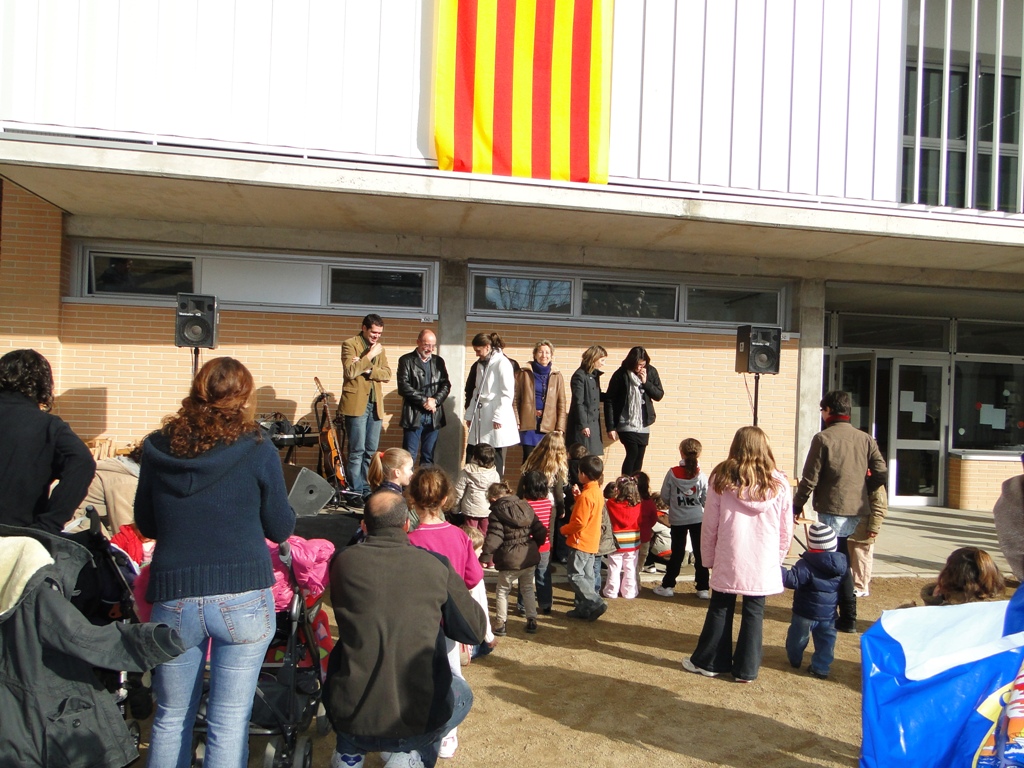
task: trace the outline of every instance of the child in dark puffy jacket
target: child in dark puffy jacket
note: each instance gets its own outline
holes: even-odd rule
[[[540,560],[539,547],[547,540],[547,529],[527,502],[514,495],[505,483],[493,483],[488,490],[491,511],[480,559],[485,564],[492,561],[498,572],[496,592],[496,622],[493,628],[494,635],[503,636],[507,634],[508,597],[512,584],[518,581],[519,591],[523,598],[527,620],[525,631],[530,634],[537,632],[537,603],[535,589],[535,568]]]
[[[809,668],[810,674],[820,679],[827,679],[834,654],[839,587],[847,570],[847,558],[837,551],[837,538],[833,529],[822,523],[813,523],[808,532],[808,547],[791,570],[782,566],[784,586],[795,590],[791,623],[786,640],[786,650],[791,666],[799,670],[809,637],[813,637],[814,649]]]

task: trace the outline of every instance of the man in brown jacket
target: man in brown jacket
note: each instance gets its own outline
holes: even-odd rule
[[[390,380],[391,372],[384,348],[380,341],[383,331],[383,320],[378,314],[369,314],[363,320],[360,334],[343,342],[341,355],[344,369],[344,381],[340,406],[345,419],[348,447],[346,474],[351,489],[365,498],[371,493],[365,478],[370,461],[378,446],[384,414],[382,384]]]
[[[821,400],[821,412],[826,425],[812,440],[794,499],[794,513],[801,517],[805,503],[811,498],[819,520],[835,529],[839,542],[838,551],[849,558],[848,538],[856,530],[861,518],[871,514],[871,505],[866,481],[868,469],[876,479],[886,475],[886,464],[873,438],[850,423],[852,404],[849,393],[842,391],[829,391]],[[856,601],[852,573],[848,570],[840,587],[838,631],[856,633]]]

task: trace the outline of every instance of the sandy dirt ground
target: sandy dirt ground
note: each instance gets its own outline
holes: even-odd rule
[[[823,682],[809,675],[805,666],[797,672],[790,667],[783,647],[791,614],[792,592],[768,598],[764,628],[764,658],[759,678],[748,686],[735,683],[728,675],[712,679],[685,672],[679,663],[694,650],[708,604],[695,598],[692,583],[681,583],[674,598],[655,597],[647,582],[636,600],[613,599],[606,615],[593,624],[565,618],[572,596],[564,584],[556,584],[553,615],[540,618],[540,631],[533,636],[524,633],[525,618],[510,617],[508,634],[490,656],[476,660],[464,670],[475,696],[474,708],[459,730],[460,745],[455,757],[438,763],[444,766],[560,768],[567,766],[642,766],[646,768],[689,766],[857,766],[861,738],[860,635],[839,634],[831,677]],[[875,579],[870,597],[859,600],[860,629],[865,630],[884,610],[911,603],[917,598],[925,579]],[[329,767],[334,740],[313,730],[315,767]],[[263,741],[252,739],[250,766],[263,766]],[[366,759],[367,768],[383,765],[376,754]]]

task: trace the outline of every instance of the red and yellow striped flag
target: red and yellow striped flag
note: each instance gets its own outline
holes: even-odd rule
[[[439,167],[443,170],[599,183],[607,183],[610,110],[610,82],[613,0],[439,0],[435,76],[435,137]]]

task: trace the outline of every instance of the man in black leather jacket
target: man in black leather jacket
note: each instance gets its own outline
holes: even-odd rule
[[[403,399],[401,426],[403,430],[403,448],[411,454],[415,463],[419,453],[421,466],[433,464],[434,450],[440,430],[446,422],[442,404],[450,393],[451,385],[444,360],[435,354],[436,336],[433,331],[424,328],[417,337],[417,349],[400,357],[398,364],[398,390]]]

